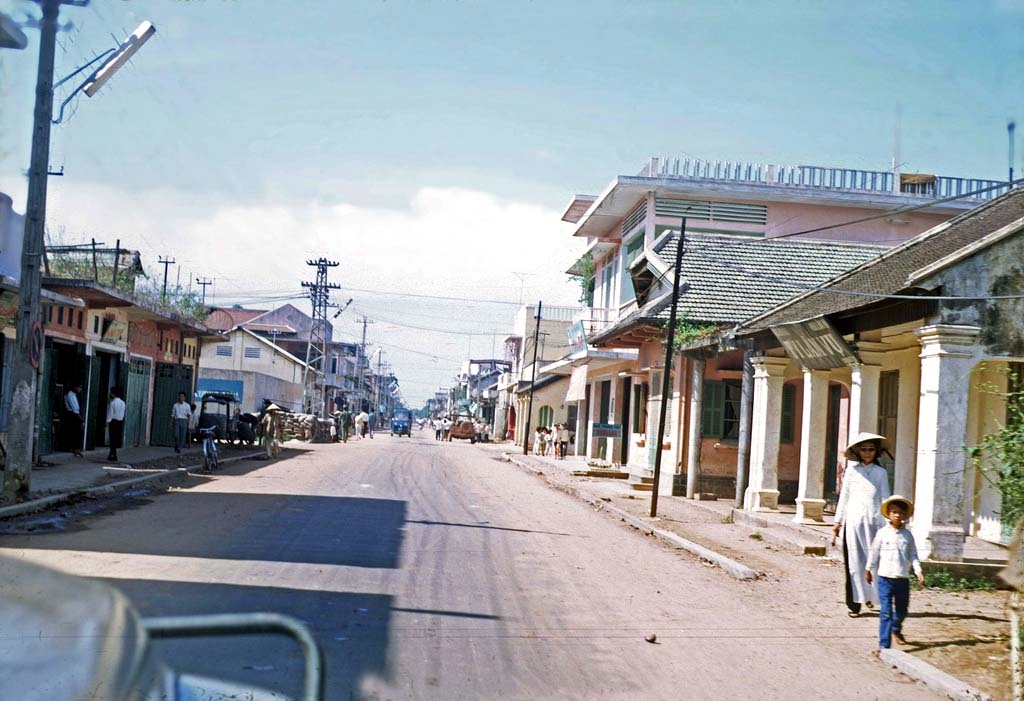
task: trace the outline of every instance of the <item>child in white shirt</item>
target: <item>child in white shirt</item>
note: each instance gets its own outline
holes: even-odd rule
[[[877,532],[871,544],[865,576],[867,582],[872,583],[872,570],[877,572],[877,586],[880,600],[879,621],[879,649],[890,648],[893,636],[900,643],[906,643],[901,628],[908,612],[910,591],[909,576],[912,569],[920,586],[924,586],[924,578],[913,535],[905,527],[905,522],[913,513],[913,503],[905,497],[894,495],[882,502],[880,511],[890,523]]]

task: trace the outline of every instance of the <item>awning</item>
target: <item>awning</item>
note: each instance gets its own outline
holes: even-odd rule
[[[587,383],[587,364],[582,366],[573,368],[566,397],[566,402],[580,401],[585,399]]]

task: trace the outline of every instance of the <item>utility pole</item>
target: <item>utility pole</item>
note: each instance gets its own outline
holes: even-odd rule
[[[163,285],[162,289],[161,300],[166,304],[167,294],[166,296],[168,272],[169,265],[176,263],[175,259],[171,258],[166,259],[158,256],[158,264],[162,264],[164,266]]]
[[[322,258],[315,261],[307,259],[307,264],[317,268],[317,277],[314,283],[303,281],[301,286],[308,289],[312,305],[312,316],[303,383],[303,410],[313,413],[314,406],[322,417],[326,414],[326,392],[322,382],[320,390],[316,389],[316,375],[326,378],[326,348],[329,325],[326,316],[330,289],[340,289],[338,284],[327,282],[327,268],[337,267],[340,263]],[[310,386],[310,375],[312,375],[312,390]]]
[[[40,39],[26,213],[24,225],[18,312],[16,322],[16,347],[11,364],[12,398],[6,460],[3,476],[3,499],[9,500],[28,492],[34,457],[39,366],[43,349],[40,302],[41,292],[41,277],[40,264],[45,244],[45,226],[51,126],[53,107],[53,79],[58,18],[61,4],[84,6],[86,2],[69,0],[42,0],[41,4]]]
[[[382,378],[381,374],[382,362],[382,355],[383,349],[379,347],[377,354],[378,356],[377,371],[374,384],[375,392],[374,407],[374,411],[379,413],[379,409],[381,402]]]
[[[357,352],[356,375],[356,395],[360,402],[360,411],[362,408],[362,402],[365,398],[365,379],[363,371],[363,359],[366,358],[365,352],[366,342],[367,325],[375,322],[364,316],[359,321],[362,325],[362,340]],[[369,365],[367,360],[367,366]]]
[[[537,380],[537,357],[542,307],[542,302],[538,301],[534,339],[533,360],[531,374],[531,383],[530,394],[528,402],[528,408],[524,426],[523,454],[527,455],[529,451],[529,434],[530,428],[535,385]]]
[[[654,446],[655,456],[650,513],[650,517],[656,517],[665,426],[670,388],[670,379],[674,355],[675,329],[677,316],[682,256],[685,251],[686,217],[681,220],[680,238],[676,253],[669,323],[663,372],[657,436],[657,441]]]
[[[205,309],[206,290],[207,286],[214,284],[212,279],[200,278],[196,277],[196,283],[201,286],[202,286],[203,290],[202,295],[202,305]]]
[[[25,220],[23,232],[18,311],[15,322],[16,342],[10,365],[11,402],[5,464],[2,483],[2,500],[8,500],[28,492],[34,459],[40,371],[44,342],[41,320],[41,276],[40,263],[45,253],[45,226],[51,125],[61,121],[53,118],[53,97],[56,36],[61,5],[85,8],[90,0],[35,0],[41,7],[39,55],[36,84]],[[60,82],[64,82],[104,56],[111,54],[87,79],[65,99],[65,106],[81,89],[90,97],[128,60],[156,30],[150,23],[144,22],[137,31],[117,48],[109,50]]]

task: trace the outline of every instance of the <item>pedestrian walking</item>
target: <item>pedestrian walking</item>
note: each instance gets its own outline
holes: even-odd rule
[[[65,446],[65,450],[71,452],[76,456],[83,456],[81,451],[83,439],[84,418],[81,413],[79,400],[78,396],[84,386],[79,382],[75,382],[65,395],[63,401],[63,430]]]
[[[435,431],[435,440],[440,441],[442,440],[442,436],[443,428],[442,423],[440,419],[435,417],[431,420],[431,424]]]
[[[117,450],[122,447],[123,442],[126,405],[121,396],[121,391],[117,386],[110,390],[106,417],[106,421],[109,443],[109,451],[107,459],[114,462],[118,460]]]
[[[199,413],[194,402],[189,403],[191,414],[189,418],[186,444],[190,445],[194,441],[199,443],[197,433],[199,418]]]
[[[906,642],[903,632],[903,624],[908,614],[910,593],[910,571],[914,572],[919,585],[923,587],[925,582],[913,535],[905,528],[906,522],[913,514],[913,503],[905,497],[894,495],[882,502],[880,512],[888,521],[888,525],[879,530],[872,541],[865,571],[865,581],[870,584],[875,579],[873,572],[877,573],[877,589],[880,597],[879,616],[879,649],[890,649],[892,637],[902,644]]]
[[[192,409],[190,405],[186,400],[186,394],[183,392],[178,392],[178,401],[172,406],[171,413],[171,423],[173,434],[174,447],[175,453],[179,453],[188,446],[187,437],[189,423],[192,413]]]
[[[859,615],[862,604],[870,608],[878,599],[877,587],[863,576],[871,544],[877,532],[885,523],[880,511],[882,502],[891,495],[886,469],[877,462],[878,455],[885,447],[885,437],[876,434],[861,432],[851,441],[845,452],[846,458],[856,463],[848,465],[844,473],[833,526],[834,536],[838,536],[842,530],[846,599],[850,618]]]
[[[356,435],[362,440],[366,436],[368,414],[360,410],[356,415],[354,420],[356,429]]]
[[[569,432],[566,424],[556,424],[556,442],[558,454],[558,458],[564,460],[566,456],[569,442]]]
[[[441,419],[442,436],[441,441],[451,441],[450,433],[452,425],[452,421],[446,416]]]
[[[352,416],[347,407],[348,406],[343,406],[341,410],[337,413],[338,427],[340,438],[343,443],[347,443],[352,425]]]
[[[371,411],[368,415],[367,424],[367,430],[370,438],[372,439],[374,436],[375,425],[377,417],[375,412]]]

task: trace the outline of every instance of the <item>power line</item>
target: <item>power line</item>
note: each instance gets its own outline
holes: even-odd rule
[[[820,232],[895,216],[901,214],[931,207],[941,204],[985,193],[994,190],[1007,187],[1011,188],[1024,182],[1023,178],[964,193],[943,198],[918,205],[910,205],[881,213],[843,222],[800,231],[751,240],[755,243]]]

